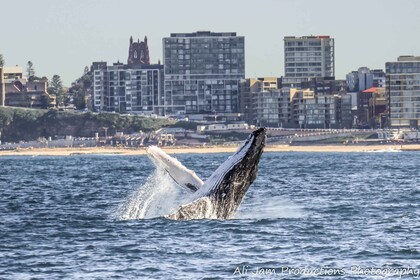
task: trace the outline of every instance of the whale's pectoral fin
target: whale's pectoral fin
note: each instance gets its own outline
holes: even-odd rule
[[[149,157],[158,169],[159,168],[165,170],[168,174],[177,184],[186,189],[193,192],[197,191],[204,183],[195,173],[195,172],[189,169],[176,159],[170,156],[163,151],[159,148],[155,146],[151,146],[146,150]]]
[[[174,178],[171,173],[166,168],[165,170],[170,177],[179,185],[193,192],[197,191],[199,187],[199,186],[193,184],[197,182],[188,182],[184,179],[186,178]]]

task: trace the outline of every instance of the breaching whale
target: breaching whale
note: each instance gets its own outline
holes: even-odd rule
[[[174,181],[179,185],[192,192],[191,197],[187,203],[180,206],[177,211],[166,216],[166,218],[178,220],[201,219],[228,219],[233,217],[250,186],[256,178],[258,170],[258,164],[265,145],[266,133],[266,128],[261,128],[252,132],[243,145],[239,148],[235,154],[231,156],[204,182],[191,170],[182,165],[178,160],[168,155],[157,147],[152,146],[147,149],[147,153],[156,166],[165,170]]]

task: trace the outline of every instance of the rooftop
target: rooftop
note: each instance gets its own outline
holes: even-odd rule
[[[311,35],[312,36],[304,36],[300,37],[292,36],[286,36],[285,35],[284,40],[297,39],[327,39],[332,38],[328,35],[319,35],[315,36]]]
[[[407,62],[420,61],[420,56],[416,56],[402,55],[404,56],[399,56],[398,58],[398,62]]]
[[[198,32],[190,33],[171,33],[170,37],[176,37],[174,38],[183,37],[234,37],[236,36],[236,32],[219,32],[201,31],[196,31]]]
[[[19,66],[16,66],[12,67],[3,67],[3,73],[6,74],[22,74],[23,72],[23,67]]]
[[[368,89],[367,89],[361,92],[366,93],[378,93],[385,92],[385,88],[377,87],[372,87]]]
[[[377,91],[377,87],[372,87],[368,89],[361,91],[364,93],[375,93]]]

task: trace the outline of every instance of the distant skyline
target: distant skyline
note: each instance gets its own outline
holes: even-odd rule
[[[57,1],[49,0],[37,1],[22,0],[19,4],[9,1],[1,4],[1,15],[4,26],[0,30],[0,53],[4,56],[7,66],[19,65],[26,69],[26,64],[29,60],[33,62],[37,75],[51,78],[55,73],[61,76],[66,86],[82,75],[84,67],[95,61],[104,61],[111,63],[118,61],[126,63],[130,36],[134,39],[148,37],[151,64],[162,59],[162,38],[167,37],[172,33],[183,33],[204,30],[216,32],[235,32],[240,36],[245,36],[246,77],[280,76],[284,75],[284,55],[283,40],[285,36],[329,35],[335,38],[335,75],[337,79],[344,79],[347,73],[362,66],[366,66],[372,69],[384,69],[386,61],[395,61],[399,55],[420,55],[420,38],[417,33],[420,28],[420,2],[416,0],[402,0],[398,1],[386,0],[355,1],[313,0],[227,0],[198,1],[190,0],[166,1],[145,1],[127,0],[118,2],[114,1],[89,0]]]

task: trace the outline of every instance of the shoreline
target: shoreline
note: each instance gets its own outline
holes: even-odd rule
[[[103,147],[93,147],[85,148],[73,147],[71,148],[39,148],[29,149],[7,150],[0,151],[0,156],[62,156],[85,155],[123,155],[127,156],[134,155],[146,155],[146,147],[138,148],[125,148]],[[312,145],[300,146],[278,145],[268,145],[264,148],[264,152],[388,152],[411,151],[420,151],[420,144],[412,144],[400,145],[390,144],[388,145]],[[180,146],[178,147],[163,147],[162,149],[169,154],[181,154],[192,153],[196,154],[219,153],[234,153],[238,148],[238,146],[220,146],[192,147]]]

